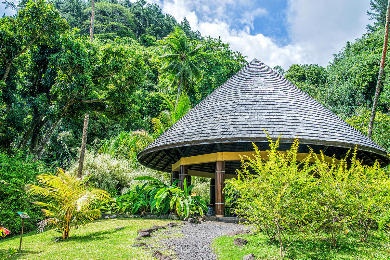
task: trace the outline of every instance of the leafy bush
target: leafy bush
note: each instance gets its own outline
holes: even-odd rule
[[[380,168],[378,162],[371,166],[364,166],[356,157],[356,149],[352,156],[347,155],[344,159],[338,161],[334,159],[331,163],[325,161],[324,156],[311,153],[301,162],[297,161],[299,143],[296,139],[290,150],[286,152],[278,151],[279,141],[273,142],[270,138],[270,148],[266,158],[261,158],[261,154],[255,145],[255,157],[242,162],[242,169],[237,180],[233,179],[227,181],[227,188],[238,193],[236,213],[245,218],[259,230],[267,235],[272,240],[278,239],[280,250],[280,254],[283,258],[286,249],[292,241],[303,235],[323,233],[327,234],[333,247],[336,247],[338,241],[342,235],[351,232],[359,232],[363,242],[375,230],[389,228],[388,213],[390,209],[390,179],[385,170]],[[254,170],[255,174],[249,174]]]
[[[164,183],[157,179],[147,176],[135,178],[136,181],[148,181],[143,184],[139,184],[134,186],[124,194],[102,204],[101,208],[104,212],[109,214],[116,213],[120,213],[133,214],[140,213],[143,215],[149,212],[154,213],[159,215],[163,214],[167,214],[169,210],[170,201],[171,197],[169,196],[163,199],[163,202],[160,201],[160,207],[156,207],[157,199],[156,194],[162,189],[169,188],[173,188],[173,187]]]
[[[380,112],[382,111],[377,111],[376,114],[373,127],[372,140],[376,142],[379,145],[384,148],[388,151],[390,151],[390,116],[387,114]],[[352,117],[347,119],[346,122],[350,124],[356,128],[364,134],[367,135],[368,127],[371,114],[371,110],[363,108],[357,111],[356,110],[356,115]]]
[[[117,213],[121,214],[125,213],[126,214],[135,214],[139,212],[143,215],[151,209],[150,204],[150,188],[146,182],[145,184],[141,185],[135,185],[133,189],[128,190],[126,194],[113,198],[109,201],[102,203],[101,208],[105,214],[110,214]]]
[[[203,215],[207,208],[206,202],[199,196],[195,194],[191,194],[191,190],[195,186],[191,185],[188,188],[187,186],[186,178],[183,183],[184,189],[176,187],[176,181],[173,186],[170,186],[159,189],[155,196],[157,209],[167,207],[167,203],[169,200],[169,205],[171,210],[175,210],[178,215],[187,217],[197,215],[195,214]]]
[[[86,152],[83,171],[83,178],[88,178],[88,184],[107,191],[113,196],[121,195],[124,194],[139,182],[134,180],[135,178],[143,176],[151,176],[164,182],[168,182],[168,177],[156,171],[141,166],[136,169],[133,168],[132,164],[128,160],[115,158],[109,154],[95,154],[88,152]],[[78,164],[75,164],[69,171],[72,173],[76,173],[78,168]]]
[[[24,222],[24,230],[27,231],[35,229],[37,220],[43,219],[43,215],[38,207],[32,204],[32,199],[28,197],[24,189],[27,184],[36,183],[36,176],[42,171],[43,167],[39,162],[33,162],[27,159],[25,159],[20,155],[10,156],[0,152],[0,225],[11,231],[11,234],[15,234],[20,233],[22,221],[16,212],[27,212],[31,218]]]
[[[360,161],[356,159],[356,148],[351,158],[346,157],[338,163],[329,164],[324,162],[324,158],[315,157],[315,174],[318,178],[315,185],[312,186],[312,199],[316,201],[316,208],[314,211],[314,220],[319,224],[321,229],[331,234],[332,245],[336,247],[337,237],[350,231],[359,232],[362,241],[364,241],[370,236],[372,231],[379,229],[379,223],[384,223],[389,224],[387,220],[390,209],[390,181],[388,173],[381,169],[378,162],[371,166],[362,165]]]
[[[145,130],[141,130],[139,131],[127,132],[123,131],[117,136],[111,140],[106,140],[100,148],[98,153],[104,154],[108,154],[117,159],[122,160],[128,160],[130,166],[137,169],[140,165],[137,159],[137,154],[141,151],[150,143],[154,140],[153,136],[149,135]]]
[[[118,213],[134,214],[139,213],[143,215],[149,212],[159,215],[168,213],[170,209],[176,211],[179,216],[187,216],[198,214],[202,215],[207,208],[206,203],[201,197],[191,193],[192,185],[187,188],[186,182],[184,182],[184,190],[176,187],[177,181],[172,185],[168,185],[155,178],[145,176],[134,179],[137,181],[149,181],[142,185],[140,184],[131,189],[125,194],[105,202],[101,206],[102,211],[109,214]]]
[[[44,197],[45,201],[36,201],[35,204],[44,208],[42,210],[48,218],[40,222],[40,229],[42,230],[47,225],[51,225],[57,227],[62,234],[62,238],[66,240],[69,236],[69,233],[71,226],[76,226],[85,224],[100,217],[100,210],[95,208],[95,202],[109,198],[109,194],[102,190],[87,187],[84,181],[81,180],[74,175],[71,175],[59,169],[58,175],[42,174],[36,177],[39,179],[39,186],[30,184],[26,186],[29,194],[34,195],[38,195]]]
[[[286,153],[277,151],[279,144],[279,140],[273,143],[270,139],[270,149],[268,153],[268,160],[263,159],[258,149],[254,144],[255,152],[255,158],[242,163],[243,168],[239,173],[237,180],[233,179],[227,181],[229,187],[238,192],[239,196],[237,203],[236,214],[245,217],[250,223],[255,225],[258,229],[268,235],[271,240],[277,239],[279,242],[281,257],[284,253],[285,243],[292,239],[292,235],[298,234],[306,226],[305,217],[310,211],[310,200],[304,201],[311,197],[307,189],[308,183],[313,182],[314,177],[310,175],[310,165],[307,159],[300,163],[297,160],[298,141],[295,141],[290,151]],[[250,174],[249,169],[254,170],[256,174]]]

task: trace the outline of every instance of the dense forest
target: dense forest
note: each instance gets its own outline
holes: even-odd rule
[[[383,47],[387,5],[387,1],[379,0],[370,0],[371,10],[367,12],[370,19],[374,21],[374,25],[367,25],[367,33],[358,38],[353,42],[347,42],[345,47],[337,53],[327,67],[322,67],[315,64],[293,64],[285,73],[282,69],[281,72],[286,78],[343,119],[363,133],[367,135],[368,126],[376,88],[381,57]],[[390,99],[389,79],[388,75],[390,70],[389,62],[389,58],[387,55],[384,71],[383,89],[381,91],[373,132],[371,138],[377,143],[390,152],[390,118],[388,114],[390,107]]]
[[[91,4],[80,0],[68,1],[55,0],[48,3],[44,1],[28,1],[19,3],[20,12],[14,17],[3,17],[1,23],[1,57],[0,74],[2,79],[1,96],[1,148],[7,151],[22,151],[57,166],[67,167],[77,155],[77,149],[80,145],[83,114],[90,113],[90,123],[88,137],[88,149],[99,149],[103,140],[109,139],[124,131],[144,130],[153,134],[152,118],[157,118],[161,112],[169,110],[169,103],[176,103],[177,82],[181,82],[181,97],[188,94],[190,107],[194,106],[246,64],[245,56],[231,50],[228,44],[224,43],[219,39],[203,38],[199,32],[193,32],[186,18],[179,23],[169,14],[165,15],[157,5],[139,1],[132,3],[128,1],[96,1],[94,8],[94,26],[93,41],[90,40],[91,12]],[[166,57],[176,52],[184,56],[184,64]],[[175,47],[169,44],[177,40],[184,41]],[[21,40],[15,42],[15,37]]]
[[[0,19],[0,129],[1,170],[6,182],[7,163],[20,168],[26,167],[21,161],[31,163],[31,177],[39,167],[52,170],[58,167],[75,172],[79,158],[84,115],[89,115],[85,172],[97,186],[117,194],[129,187],[133,170],[140,171],[145,170],[137,163],[136,154],[188,111],[248,63],[245,57],[218,38],[204,37],[198,31],[194,32],[187,20],[177,21],[172,15],[164,14],[158,5],[139,0],[133,3],[129,0],[99,0],[94,2],[81,0],[33,0],[13,1],[7,0],[6,5],[19,11],[13,16],[5,16]],[[371,0],[371,8],[367,13],[375,23],[366,27],[368,32],[352,42],[347,42],[345,47],[337,53],[327,67],[311,64],[295,64],[285,71],[278,65],[275,70],[366,135],[380,63],[384,32],[387,2],[382,0]],[[372,139],[390,152],[390,115],[389,58],[387,58],[384,85],[381,94]],[[26,177],[25,182],[33,180]]]
[[[115,0],[95,1],[93,37],[90,41],[91,17],[91,3],[80,0],[53,0],[49,1],[22,1],[18,3],[7,1],[9,7],[15,6],[21,10],[13,17],[3,17],[1,23],[1,59],[0,63],[1,89],[1,149],[8,152],[21,151],[56,166],[69,167],[77,156],[81,138],[84,113],[90,114],[87,150],[98,151],[105,142],[124,132],[142,130],[152,135],[168,126],[167,111],[170,117],[175,112],[178,95],[189,98],[188,108],[193,107],[247,63],[242,54],[233,50],[219,39],[205,38],[198,32],[193,32],[186,18],[178,23],[170,14],[163,14],[159,6],[142,0],[136,2]],[[364,133],[366,132],[368,116],[373,100],[382,47],[386,1],[371,1],[371,11],[367,13],[376,22],[368,28],[368,32],[354,42],[349,42],[334,58],[326,68],[313,64],[293,65],[286,71],[275,68],[289,80]],[[390,149],[387,134],[389,91],[386,77],[383,91],[380,98],[379,112],[373,138],[378,143],[386,149]],[[185,57],[184,63],[170,58],[166,55],[181,51]],[[176,40],[183,41],[184,45],[172,46]]]

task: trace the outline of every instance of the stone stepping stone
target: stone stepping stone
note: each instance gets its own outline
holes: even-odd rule
[[[228,237],[230,237],[238,235],[246,234],[250,234],[252,232],[249,230],[237,230],[239,231],[234,231],[227,234],[225,235]]]
[[[234,245],[241,247],[247,244],[249,242],[245,239],[241,238],[235,238],[233,242]]]

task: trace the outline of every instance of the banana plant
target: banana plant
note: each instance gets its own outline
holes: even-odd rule
[[[166,187],[158,191],[155,196],[156,200],[156,207],[159,208],[166,203],[167,198],[169,198],[169,206],[171,210],[175,210],[178,215],[188,217],[197,214],[203,215],[207,208],[206,202],[199,196],[198,197],[195,193],[191,195],[191,191],[194,185],[187,187],[186,178],[183,183],[184,187],[183,190],[177,187],[173,186]]]
[[[169,211],[169,204],[170,198],[169,194],[165,194],[165,195],[161,197],[160,194],[167,190],[168,190],[174,186],[167,185],[162,182],[159,180],[151,177],[146,176],[142,177],[139,177],[134,180],[143,180],[150,181],[147,183],[149,187],[149,203],[151,211],[152,212],[154,212],[158,214],[167,214]],[[172,185],[176,185],[177,181],[176,182]]]

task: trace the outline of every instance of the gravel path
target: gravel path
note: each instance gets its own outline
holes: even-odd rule
[[[166,250],[175,251],[177,259],[206,260],[210,260],[217,259],[217,255],[213,253],[211,248],[212,240],[231,232],[241,230],[246,227],[243,225],[227,223],[207,221],[200,224],[185,223],[184,225],[177,227],[173,229],[165,230],[156,234],[156,239],[157,237],[162,250]],[[165,238],[164,236],[168,236],[170,238]]]

